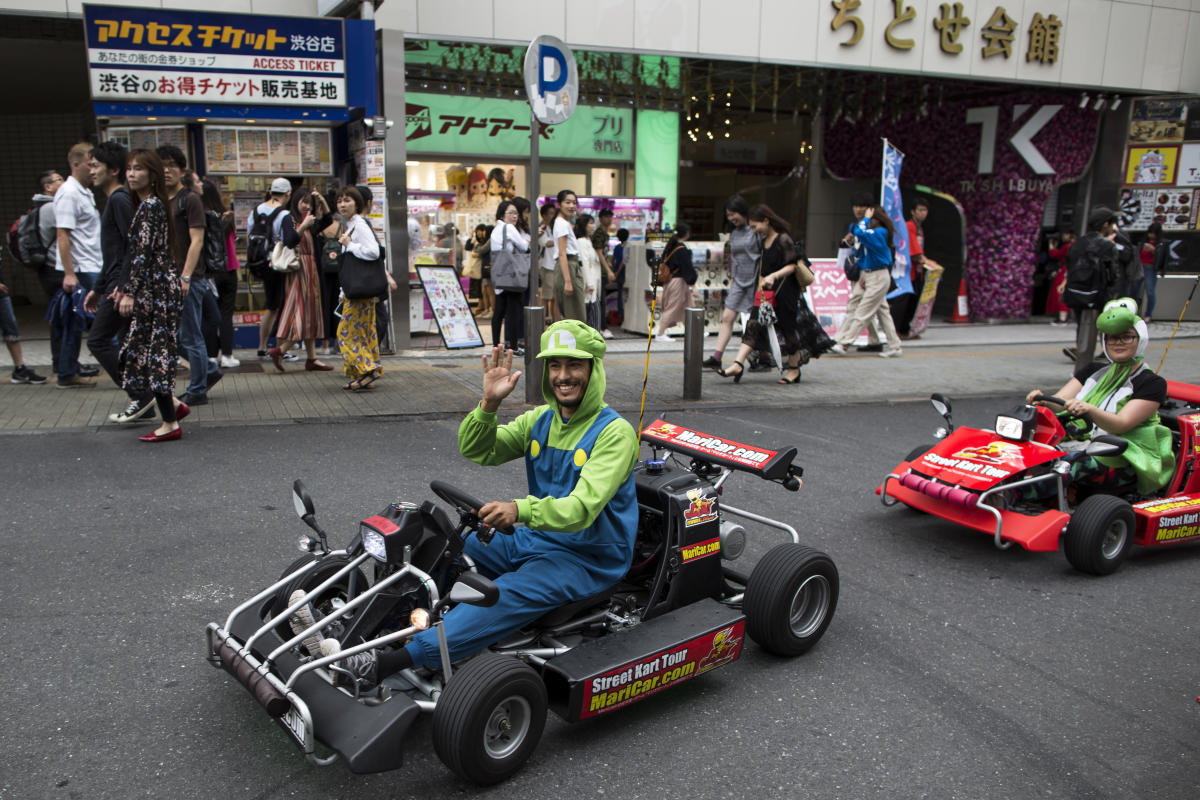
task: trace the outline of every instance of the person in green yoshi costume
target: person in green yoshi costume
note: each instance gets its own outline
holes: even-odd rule
[[[1093,456],[1082,453],[1072,464],[1071,481],[1087,481],[1101,491],[1110,491],[1136,484],[1138,494],[1150,494],[1167,483],[1175,468],[1170,431],[1160,423],[1158,410],[1167,397],[1167,382],[1145,366],[1144,356],[1149,340],[1147,324],[1138,316],[1137,302],[1130,298],[1121,298],[1107,302],[1097,320],[1103,351],[1108,360],[1093,362],[1077,370],[1069,381],[1053,395],[1065,400],[1064,408],[1072,416],[1062,418],[1069,441],[1063,443],[1066,449],[1072,449],[1071,440],[1084,444],[1098,434],[1105,433],[1123,438],[1129,443],[1124,453],[1114,456]],[[1026,395],[1026,403],[1043,396],[1043,391],[1035,389]]]

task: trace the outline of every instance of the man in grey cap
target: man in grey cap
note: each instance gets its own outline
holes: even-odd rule
[[[284,306],[286,274],[268,269],[262,280],[264,292],[264,304],[265,310],[260,320],[258,355],[260,359],[269,358],[266,345],[272,333],[279,313]],[[283,239],[283,216],[286,215],[292,191],[291,183],[285,177],[274,178],[270,186],[270,197],[256,208],[249,223],[250,229],[254,227],[254,216],[260,216],[266,219],[271,232],[270,236],[272,244]],[[284,358],[290,355],[285,353]]]
[[[1096,321],[1100,309],[1109,298],[1109,290],[1118,284],[1117,249],[1113,241],[1116,236],[1117,215],[1111,208],[1097,205],[1088,216],[1088,231],[1072,245],[1067,256],[1067,282],[1063,294],[1063,303],[1078,312],[1076,348],[1064,348],[1063,352],[1081,368],[1093,361],[1097,336]]]

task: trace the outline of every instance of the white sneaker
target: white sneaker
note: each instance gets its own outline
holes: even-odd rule
[[[847,352],[844,346],[840,343],[836,343],[831,347],[829,348],[828,352],[833,355],[840,356],[845,356]]]
[[[879,357],[884,358],[898,357],[902,355],[902,349],[898,347],[896,348],[885,347],[882,352],[879,353]]]
[[[655,341],[663,343],[670,343],[673,341],[671,337],[664,334],[660,334],[654,338]]]
[[[611,331],[607,329],[603,329],[605,330],[601,331],[603,338],[607,339],[611,339],[615,338]]]
[[[298,635],[314,625],[315,621],[310,605],[306,603],[295,611],[289,622],[293,633]],[[318,631],[302,639],[302,644],[311,657],[319,657],[323,652],[323,641]],[[289,598],[289,606],[297,602],[307,593],[302,589],[296,589]]]
[[[240,366],[241,361],[232,356],[226,356],[222,355],[219,359],[219,366],[222,368],[235,368]]]

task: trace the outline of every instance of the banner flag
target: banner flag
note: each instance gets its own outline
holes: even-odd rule
[[[894,261],[890,272],[897,287],[887,295],[888,299],[914,292],[910,277],[910,262],[907,226],[904,218],[899,179],[904,155],[884,137],[881,186],[881,206],[892,220],[895,230],[893,238],[894,251]]]

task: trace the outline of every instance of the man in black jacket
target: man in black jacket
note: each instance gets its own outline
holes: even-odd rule
[[[94,285],[85,298],[85,309],[95,314],[87,339],[88,349],[119,388],[121,382],[118,358],[119,344],[128,331],[129,319],[119,315],[116,304],[129,278],[128,249],[128,234],[133,212],[132,198],[124,184],[127,149],[116,141],[106,141],[91,150],[88,165],[94,187],[107,197],[100,225],[102,268]],[[153,395],[140,396],[129,392],[129,405],[124,411],[108,415],[109,422],[124,423],[154,418]]]
[[[1100,309],[1109,298],[1112,290],[1122,285],[1117,248],[1113,241],[1117,234],[1117,214],[1107,207],[1098,206],[1088,216],[1088,231],[1072,245],[1067,255],[1067,284],[1062,296],[1064,304],[1078,311],[1076,348],[1064,348],[1063,352],[1081,368],[1093,362],[1097,335],[1096,321]]]

